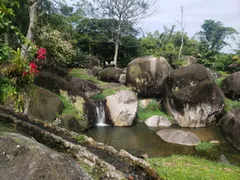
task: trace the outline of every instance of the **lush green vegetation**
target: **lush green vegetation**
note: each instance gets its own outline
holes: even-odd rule
[[[240,167],[223,164],[215,162],[213,162],[200,158],[190,156],[186,156],[174,155],[173,156],[164,158],[153,158],[149,159],[149,163],[150,162],[152,167],[157,170],[158,174],[164,179],[175,180],[188,180],[203,179],[207,180],[212,179],[216,180],[231,179],[239,179],[240,175]]]
[[[198,152],[207,152],[211,151],[214,147],[215,145],[213,143],[207,142],[202,142],[198,144],[195,148]]]
[[[68,116],[75,117],[78,119],[80,118],[79,112],[76,108],[72,103],[70,100],[63,96],[59,96],[59,97],[63,103],[64,105],[64,109],[62,113],[59,115],[64,117]]]
[[[160,106],[156,100],[151,100],[151,102],[145,107],[141,107],[143,106],[139,105],[138,114],[138,119],[139,121],[143,121],[155,115],[167,117],[166,118],[171,121],[174,119],[172,117],[166,114],[166,113]]]
[[[240,106],[240,101],[236,100],[232,100],[227,98],[225,98],[224,103],[225,103],[225,107],[224,108],[226,112],[230,111],[235,108],[239,108]]]

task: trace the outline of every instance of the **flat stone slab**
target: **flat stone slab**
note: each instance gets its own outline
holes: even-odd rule
[[[144,121],[145,124],[149,127],[169,127],[171,126],[171,122],[166,118],[162,116],[158,116],[156,115],[154,116],[153,116]]]
[[[194,134],[190,132],[186,132],[181,130],[173,129],[165,129],[157,132],[157,135],[163,140],[167,142],[177,144],[190,146],[194,146],[201,142],[199,138]]]

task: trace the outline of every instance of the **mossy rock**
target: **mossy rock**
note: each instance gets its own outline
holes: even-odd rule
[[[56,117],[57,114],[61,114],[64,108],[64,106],[60,98],[55,94],[47,90],[37,86],[35,86],[32,93],[30,97],[30,103],[27,114],[28,115],[47,121],[53,122],[53,121]]]
[[[119,78],[122,73],[123,69],[119,68],[112,67],[108,67],[108,68],[103,69],[98,72],[98,79],[102,80],[100,81],[109,82],[114,82],[118,83],[119,82]]]
[[[169,64],[166,59],[162,57],[158,58],[151,56],[144,56],[146,57],[142,57],[135,59],[129,63],[127,67],[126,80],[126,85],[130,87],[136,92],[137,92],[139,96],[159,96],[163,94],[163,81],[172,70],[171,66]]]
[[[164,83],[165,91],[164,104],[166,111],[167,109],[168,114],[172,115],[178,125],[182,127],[203,127],[212,125],[217,122],[217,117],[223,109],[224,103],[224,95],[221,89],[217,85],[214,80],[205,67],[199,64],[193,64],[188,66],[176,69],[165,79]]]

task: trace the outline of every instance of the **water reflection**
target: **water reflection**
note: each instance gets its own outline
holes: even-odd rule
[[[94,138],[96,140],[112,146],[116,148],[117,150],[124,149],[130,152],[135,155],[140,155],[146,153],[151,157],[164,156],[169,156],[175,154],[188,154],[192,155],[196,154],[194,147],[185,146],[167,143],[160,139],[156,134],[159,128],[149,128],[143,123],[138,123],[130,127],[95,127],[86,132],[87,135]],[[177,128],[185,131],[189,131],[195,134],[203,141],[217,140],[220,142],[221,146],[220,150],[217,155],[220,159],[220,157],[223,153],[227,159],[231,162],[238,164],[240,163],[240,152],[224,139],[219,130],[218,127],[196,128],[180,128],[176,126],[172,128]]]

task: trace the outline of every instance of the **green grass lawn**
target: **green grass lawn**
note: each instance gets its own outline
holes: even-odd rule
[[[172,180],[240,180],[240,167],[209,161],[205,159],[190,156],[186,156],[174,155],[170,157],[158,158],[153,158],[149,159],[149,161],[151,165],[158,173],[163,179]]]
[[[91,81],[101,86],[101,87],[108,83],[106,83],[97,79],[97,77],[89,75],[86,70],[86,69],[79,68],[75,68],[71,70],[69,74],[71,76],[82,79]]]

